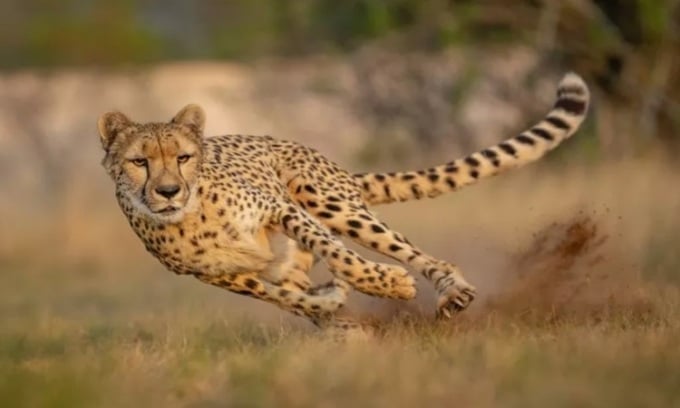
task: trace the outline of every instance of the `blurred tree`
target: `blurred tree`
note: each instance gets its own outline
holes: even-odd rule
[[[569,66],[583,73],[596,83],[607,99],[603,113],[608,118],[599,122],[602,148],[636,151],[658,137],[668,146],[680,144],[680,85],[677,80],[679,45],[680,0],[515,0],[510,7],[508,0],[294,0],[205,0],[198,2],[175,0],[4,0],[0,21],[0,69],[33,66],[139,64],[170,59],[258,58],[274,55],[292,56],[315,53],[352,52],[369,44],[398,51],[432,52],[454,45],[477,49],[496,44],[522,44],[534,47],[542,58],[541,66]],[[612,141],[619,129],[636,127],[641,139]],[[432,137],[422,129],[416,133]]]
[[[9,25],[12,35],[0,41],[0,62],[6,66],[37,65],[102,65],[126,62],[140,63],[158,59],[159,42],[152,32],[138,20],[137,5],[133,0],[84,2],[79,0],[33,0],[21,2],[10,0],[13,12],[0,18],[0,23]]]

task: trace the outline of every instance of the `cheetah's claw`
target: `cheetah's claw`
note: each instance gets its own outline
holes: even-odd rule
[[[436,317],[439,319],[449,319],[453,317],[453,315],[466,309],[475,298],[476,296],[476,289],[472,286],[464,282],[457,282],[445,290],[438,296],[437,303]]]

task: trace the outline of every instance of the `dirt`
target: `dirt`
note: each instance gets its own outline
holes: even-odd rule
[[[487,299],[483,312],[491,312],[535,319],[588,318],[604,318],[610,313],[625,312],[641,316],[651,312],[653,308],[648,291],[640,279],[632,261],[627,256],[621,245],[607,233],[602,221],[582,211],[566,221],[553,222],[535,233],[527,246],[510,257],[507,286],[497,294]]]
[[[515,321],[555,323],[561,321],[596,321],[623,314],[634,319],[645,319],[656,313],[652,295],[654,289],[643,283],[633,261],[617,238],[607,232],[606,220],[584,212],[580,212],[567,219],[553,222],[537,230],[527,244],[512,253],[503,252],[502,248],[475,254],[477,266],[482,266],[475,282],[480,290],[476,304],[454,320],[461,322],[482,321],[491,316],[504,321]],[[362,320],[379,325],[400,320],[433,321],[432,290],[426,285],[421,284],[418,300],[409,302],[360,298]],[[352,313],[358,312],[354,306]]]

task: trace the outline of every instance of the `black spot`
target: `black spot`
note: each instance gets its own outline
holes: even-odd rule
[[[358,238],[359,236],[358,232],[352,229],[350,229],[347,231],[347,235],[353,238]]]
[[[200,186],[197,191],[197,195],[200,196],[203,194],[203,190],[204,191],[202,186]]]
[[[289,214],[287,214],[282,217],[281,221],[284,227],[287,227],[287,225],[293,218],[294,217]]]
[[[497,153],[493,150],[489,149],[486,149],[481,152],[481,154],[485,157],[491,159],[495,158],[497,157]]]
[[[330,202],[338,202],[342,201],[339,197],[333,196],[329,196],[325,199]]]
[[[454,163],[448,163],[447,165],[446,163],[445,172],[448,173],[457,173],[459,169],[458,168]]]
[[[402,180],[407,181],[413,180],[416,176],[415,175],[410,173],[405,173],[407,174],[403,174],[401,177]]]
[[[571,114],[576,115],[581,115],[585,110],[586,104],[582,101],[569,98],[563,97],[557,100],[554,107],[557,109],[561,109]]]
[[[545,120],[557,128],[568,131],[570,129],[570,125],[560,118],[555,116],[550,116],[545,119]]]
[[[372,231],[376,233],[385,233],[385,229],[381,226],[377,224],[372,224],[371,227]]]
[[[343,260],[345,264],[350,265],[354,264],[353,263],[351,258],[349,257],[345,257]]]
[[[310,200],[306,203],[309,208],[316,208],[318,207],[318,203],[314,201]]]
[[[338,212],[342,211],[342,207],[341,207],[336,204],[333,204],[329,203],[325,205],[326,209],[330,210],[331,211]]]
[[[541,128],[535,127],[531,129],[530,130],[531,133],[536,135],[547,141],[551,141],[554,139],[552,134],[546,130]]]
[[[244,282],[247,288],[255,290],[254,289],[258,286],[258,282],[256,280],[250,278],[246,279],[245,282]]]
[[[385,196],[390,197],[391,197],[391,190],[389,185],[387,184],[385,184],[384,187],[383,186]]]
[[[401,246],[394,244],[390,244],[389,246],[389,250],[393,252],[396,252],[401,250],[402,248]]]
[[[450,188],[456,188],[456,183],[452,178],[448,177],[445,180],[445,181]]]
[[[413,184],[412,186],[411,184],[411,191],[413,195],[417,198],[420,198],[422,194],[419,189],[419,188],[417,184]]]
[[[360,221],[356,220],[348,220],[347,223],[350,227],[357,228],[362,228],[362,224]]]
[[[317,192],[315,188],[311,185],[307,184],[309,185],[305,185],[304,188],[306,191],[312,194],[316,194]]]
[[[211,200],[213,204],[217,202],[218,198],[218,197],[217,193],[213,193],[212,198],[211,196]]]
[[[479,176],[479,172],[475,170],[473,170],[469,172],[469,175],[473,178],[477,179]]]
[[[516,150],[512,145],[507,142],[505,142],[498,145],[498,147],[506,153],[510,155],[515,156],[516,154]]]
[[[429,173],[428,178],[433,183],[439,180],[439,175],[434,173],[430,174]]]
[[[386,179],[385,175],[379,173],[374,175],[375,179],[379,181],[384,181]]]
[[[200,217],[202,222],[205,223],[206,221],[206,216],[203,214],[202,213]]]
[[[471,156],[467,156],[469,157],[465,158],[465,163],[472,167],[478,167],[480,164],[480,162],[475,158]]]
[[[520,143],[526,145],[535,145],[535,140],[529,136],[524,134],[521,134],[515,137],[515,139]]]
[[[333,214],[328,212],[323,211],[321,212],[320,212],[316,215],[319,217],[328,219],[333,218]]]

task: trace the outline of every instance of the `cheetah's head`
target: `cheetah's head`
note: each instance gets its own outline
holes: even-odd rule
[[[187,211],[191,210],[202,159],[202,139],[205,120],[204,110],[196,105],[189,105],[184,108],[168,123],[135,123],[119,112],[108,112],[97,121],[102,145],[105,151],[105,157],[102,163],[115,182],[118,195],[127,199],[136,210],[159,222],[179,222]]]

